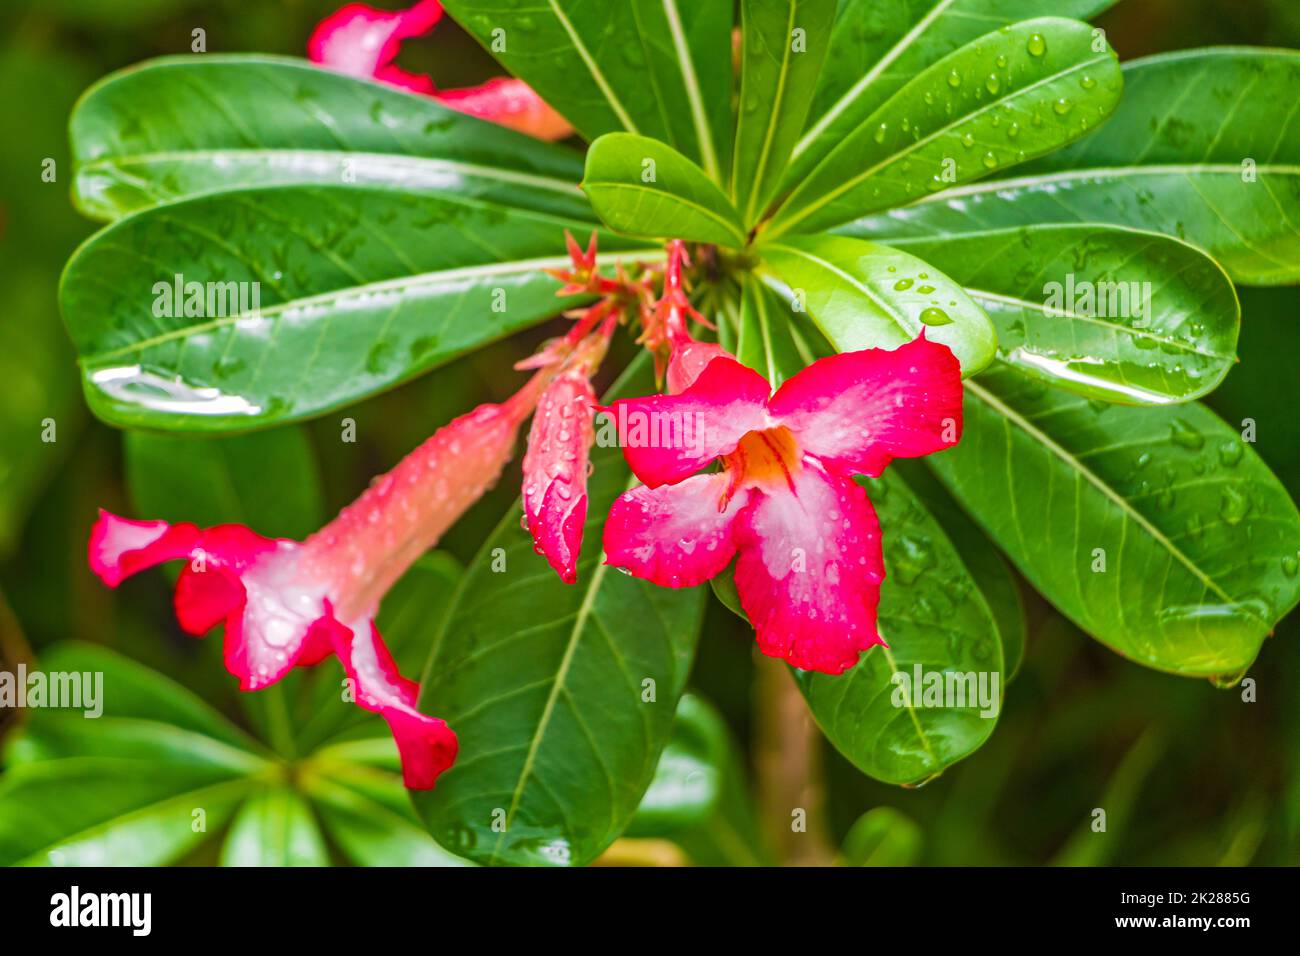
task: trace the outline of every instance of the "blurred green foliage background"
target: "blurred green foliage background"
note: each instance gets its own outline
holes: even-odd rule
[[[58,275],[69,254],[94,228],[70,208],[66,120],[79,93],[103,74],[153,56],[189,51],[192,29],[204,28],[208,52],[257,51],[301,55],[313,25],[340,4],[326,0],[5,0],[0,25],[0,97],[5,119],[0,151],[0,656],[5,666],[66,638],[102,643],[165,672],[234,714],[234,682],[222,669],[217,641],[197,642],[175,628],[165,576],[147,574],[115,595],[101,587],[85,566],[85,541],[97,507],[135,515],[124,481],[121,435],[87,416],[56,302]],[[933,864],[1296,864],[1300,858],[1300,612],[1283,621],[1252,671],[1258,699],[1130,665],[1084,635],[1025,588],[1031,629],[1027,655],[992,740],[972,758],[920,790],[901,790],[867,780],[826,745],[815,756],[825,781],[809,790],[812,824],[830,846],[838,846],[863,812],[892,806],[918,825],[902,858]],[[503,398],[519,381],[509,367],[558,325],[477,353],[401,389],[310,424],[327,509],[334,512],[443,422],[480,402]],[[1293,367],[1300,352],[1300,289],[1242,290],[1241,363],[1208,402],[1229,422],[1257,421],[1257,450],[1293,493],[1300,494],[1300,382]],[[1098,21],[1123,59],[1190,46],[1241,44],[1300,47],[1300,5],[1293,0],[1124,0]],[[728,611],[712,604],[692,685],[721,708],[738,739],[753,751],[757,736],[754,699],[769,661],[755,662],[751,635]],[[446,86],[469,85],[499,72],[489,57],[448,21],[431,38],[406,44],[400,62]],[[444,547],[465,559],[514,497],[518,483],[511,474],[444,540]],[[1107,834],[1089,832],[1093,807],[1107,808]],[[357,420],[356,444],[339,441],[342,416]],[[57,181],[42,182],[42,163],[54,159]],[[41,441],[47,418],[53,419],[57,441]],[[0,735],[13,727],[13,712],[0,713]],[[301,529],[260,528],[263,533],[301,533]]]

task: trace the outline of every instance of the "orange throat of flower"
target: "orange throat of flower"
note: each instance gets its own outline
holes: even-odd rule
[[[722,460],[731,479],[727,492],[727,501],[741,487],[756,487],[762,489],[785,487],[794,492],[795,479],[802,467],[800,450],[794,435],[784,425],[770,429],[749,432],[740,441],[734,451]]]

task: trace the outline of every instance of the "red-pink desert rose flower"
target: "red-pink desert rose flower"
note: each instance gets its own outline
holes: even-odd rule
[[[409,72],[394,64],[403,40],[418,37],[432,30],[443,16],[443,7],[437,0],[422,0],[406,10],[384,11],[359,3],[347,4],[320,22],[307,42],[309,60],[350,75],[373,79],[421,94],[432,96],[448,107],[544,139],[559,140],[573,133],[572,127],[523,82],[510,78],[497,78],[475,87],[438,91],[429,76]]]
[[[418,685],[400,675],[373,622],[381,600],[394,583],[498,477],[509,458],[518,427],[532,409],[551,374],[545,370],[504,404],[485,404],[441,428],[330,522],[303,542],[266,538],[238,524],[203,529],[188,523],[130,520],[102,511],[89,539],[90,568],[111,588],[140,571],[169,560],[186,560],[175,590],[174,607],[183,630],[199,636],[225,621],[225,662],[244,690],[257,690],[277,681],[295,666],[314,664],[335,653],[352,681],[356,703],[387,720],[400,753],[406,787],[428,790],[457,757],[457,738],[444,722],[417,711]]]
[[[581,341],[542,395],[532,422],[523,464],[522,499],[528,528],[537,548],[565,583],[574,584],[588,507],[587,484],[590,450],[595,438],[593,416],[597,401],[590,379],[605,354],[616,316],[609,316],[602,327]]]
[[[862,651],[880,642],[875,613],[884,572],[879,525],[873,507],[853,475],[878,476],[893,458],[922,456],[950,446],[960,438],[962,389],[958,362],[947,347],[921,337],[894,350],[863,350],[821,359],[787,381],[771,396],[768,380],[724,353],[711,359],[691,381],[682,363],[681,394],[619,400],[607,410],[617,427],[627,463],[644,485],[627,492],[614,503],[603,534],[607,562],[664,587],[695,586],[721,573],[738,554],[735,577],[741,604],[755,628],[760,650],[802,669],[838,674],[854,664]],[[722,459],[722,471],[696,474],[715,459]]]

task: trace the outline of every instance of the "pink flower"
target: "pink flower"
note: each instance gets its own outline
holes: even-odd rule
[[[421,0],[407,10],[388,12],[358,3],[349,3],[320,22],[309,39],[307,49],[310,60],[346,74],[373,79],[414,92],[433,96],[447,107],[547,140],[561,139],[573,133],[572,127],[523,82],[510,78],[497,78],[475,87],[438,92],[430,76],[411,73],[394,64],[403,40],[429,33],[444,15],[439,0]]]
[[[606,315],[601,328],[581,340],[542,395],[532,423],[523,464],[523,502],[528,529],[534,540],[537,553],[542,554],[565,583],[575,584],[588,503],[586,491],[591,448],[595,435],[593,420],[596,399],[590,378],[603,358],[618,315]],[[588,312],[604,315],[599,303]]]
[[[89,565],[108,587],[116,587],[124,578],[168,560],[187,560],[176,585],[174,604],[181,628],[198,637],[225,621],[225,664],[244,690],[257,690],[275,682],[295,666],[315,664],[334,653],[351,679],[358,705],[383,717],[392,729],[401,758],[406,787],[427,790],[456,759],[457,738],[444,722],[417,711],[418,685],[400,675],[373,622],[381,600],[396,581],[498,477],[509,458],[518,428],[552,374],[544,371],[504,404],[486,404],[444,426],[325,526],[302,542],[266,538],[238,524],[201,529],[192,524],[128,520],[101,510],[89,542]]]
[[[695,343],[681,342],[676,350],[681,393],[616,401],[607,411],[616,424],[628,465],[645,484],[626,493],[613,504],[603,537],[607,562],[664,587],[691,587],[718,575],[737,557],[735,577],[741,603],[754,627],[760,650],[802,669],[838,674],[854,664],[863,650],[883,642],[876,631],[876,609],[884,571],[879,524],[869,499],[852,475],[878,476],[893,458],[922,456],[955,444],[960,437],[962,389],[958,362],[948,348],[921,337],[892,351],[873,349],[822,358],[786,382],[771,396],[768,380],[723,352],[695,370],[677,353]],[[715,459],[722,459],[723,470],[696,474]]]

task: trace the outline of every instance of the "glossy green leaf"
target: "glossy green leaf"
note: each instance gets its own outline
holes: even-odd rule
[[[62,313],[80,356],[87,399],[95,413],[113,424],[196,431],[245,430],[322,413],[399,383],[423,371],[553,315],[574,300],[556,299],[557,282],[543,270],[565,265],[564,230],[589,231],[584,224],[447,195],[404,194],[381,188],[297,186],[221,193],[150,209],[120,220],[91,238],[68,263],[61,286]],[[629,241],[606,234],[599,240],[603,254],[629,249]],[[175,296],[176,276],[209,294]]]
[[[205,193],[260,186],[313,184],[395,188],[405,192],[443,192],[584,220],[592,217],[576,187],[582,171],[577,153],[443,107],[431,98],[325,70],[301,60],[263,55],[206,54],[155,59],[108,76],[85,92],[71,117],[70,132],[76,164],[72,198],[86,215],[110,220],[144,207]]]
[[[732,193],[746,226],[756,224],[780,182],[792,146],[806,118],[811,99],[829,47],[835,0],[741,0],[742,38],[742,64],[739,105],[731,180]]]
[[[209,768],[168,766],[151,759],[129,759],[106,757],[80,757],[20,765],[0,776],[0,865],[149,866],[170,863],[208,837],[204,831],[195,829],[195,810],[203,810],[205,826],[220,827],[254,785],[248,778],[234,778]]]
[[[641,82],[647,79],[653,88],[664,135],[654,131],[660,127],[649,117],[639,125],[641,133],[670,143],[701,166],[712,179],[721,184],[730,165],[732,136],[734,125],[732,110],[732,39],[733,11],[730,3],[703,3],[680,0],[630,0],[646,65]],[[635,60],[636,46],[628,45],[629,57]]]
[[[801,352],[801,344],[795,335],[793,318],[787,306],[752,273],[743,282],[737,342],[734,354],[744,364],[762,373],[772,384],[773,389],[779,387],[783,381],[810,363],[810,357]]]
[[[304,430],[296,426],[256,433],[216,438],[136,432],[126,434],[124,454],[127,482],[140,517],[176,522],[187,521],[205,527],[228,523],[245,524],[264,536],[303,539],[322,525],[324,516],[323,492],[316,457]]]
[[[941,526],[977,585],[995,621],[1003,650],[1003,672],[1008,683],[1014,678],[1023,660],[1027,638],[1024,602],[1014,572],[987,537],[952,498],[922,461],[898,460],[890,465],[922,503],[933,519]]]
[[[671,738],[662,752],[653,777],[625,834],[630,837],[650,837],[667,835],[705,823],[715,810],[721,797],[729,744],[727,729],[717,711],[697,696],[687,693],[679,701]]]
[[[221,827],[260,777],[274,771],[265,749],[188,691],[156,673],[104,649],[72,643],[55,648],[40,662],[44,672],[101,675],[98,693],[101,715],[90,719],[77,709],[35,709],[23,732],[7,747],[7,770],[0,778],[0,863],[59,865],[156,865],[171,862]]]
[[[925,837],[919,825],[905,814],[891,807],[877,807],[862,815],[853,825],[840,848],[840,862],[850,866],[913,866],[919,859]]]
[[[348,706],[369,722],[351,724],[359,739],[338,741],[322,748],[302,747],[292,770],[268,750],[192,694],[161,675],[105,649],[88,645],[63,643],[41,658],[46,672],[102,673],[103,716],[88,720],[78,711],[39,709],[6,749],[7,772],[0,778],[0,861],[78,865],[154,865],[172,862],[233,823],[220,854],[224,865],[325,865],[329,860],[316,820],[348,858],[363,865],[458,865],[462,862],[438,847],[419,825],[402,783],[395,744],[380,719]],[[408,575],[398,587],[415,588],[429,578]],[[405,632],[400,619],[389,618],[394,635]],[[270,690],[244,697],[266,699]]]
[[[791,290],[829,341],[840,351],[880,348],[892,349],[915,338],[924,328],[927,338],[949,346],[960,361],[964,377],[978,371],[991,361],[996,351],[996,334],[987,316],[957,283],[926,262],[906,252],[872,242],[836,236],[794,237],[761,246],[765,266]]]
[[[877,237],[944,235],[1037,222],[1104,222],[1164,232],[1205,248],[1238,283],[1266,285],[1300,282],[1300,170],[1300,114],[1280,109],[1273,91],[1295,88],[1300,79],[1300,54],[1285,49],[1213,48],[1165,54],[1133,61],[1124,65],[1125,93],[1113,119],[1084,140],[1031,166],[1014,178],[982,182],[926,198],[909,207],[862,221],[857,227]]]
[[[680,0],[631,0],[613,5],[600,0],[550,0],[530,6],[519,6],[512,0],[449,0],[446,10],[513,74],[524,80],[589,139],[614,131],[637,133],[667,142],[712,172],[720,167],[730,126],[731,34],[732,17],[730,4],[684,2]]]
[[[416,805],[436,841],[453,852],[484,864],[586,864],[624,831],[653,776],[661,751],[670,737],[676,705],[692,661],[703,604],[702,591],[661,589],[601,564],[600,530],[613,499],[628,486],[628,475],[617,449],[598,449],[589,489],[590,501],[577,585],[565,586],[539,556],[513,507],[470,565],[441,629],[435,634],[422,686],[420,708],[444,717],[460,736],[460,758],[432,792],[415,795]],[[648,392],[652,385],[641,375],[629,394]]]
[[[105,648],[77,642],[59,643],[41,656],[41,669],[50,673],[85,673],[102,675],[101,716],[86,720],[80,710],[39,709],[11,744],[6,755],[8,762],[28,762],[78,756],[158,756],[170,752],[179,753],[189,762],[244,772],[259,770],[268,754],[264,747],[189,690],[161,674]],[[112,738],[133,749],[110,748],[107,741]]]
[[[1124,86],[1115,53],[1083,22],[1041,17],[1001,29],[972,42],[924,69],[843,140],[795,187],[764,231],[769,239],[790,232],[812,233],[840,225],[868,212],[902,205],[927,192],[966,183],[1051,151],[1084,135],[1112,112]]]
[[[327,773],[312,775],[305,784],[313,799],[313,807],[333,841],[353,860],[362,866],[411,867],[464,866],[465,862],[441,848],[419,824],[399,776],[363,775],[353,768],[333,768]]]
[[[1004,667],[998,628],[982,593],[942,528],[893,470],[880,479],[860,479],[880,519],[886,572],[878,609],[878,629],[889,647],[876,646],[864,654],[858,664],[838,676],[795,670],[794,675],[820,728],[835,748],[867,775],[885,782],[907,785],[924,783],[979,748],[992,732],[1001,709]],[[727,607],[743,617],[731,569],[713,579],[714,591]],[[926,674],[961,687],[961,695],[939,700],[924,697]],[[979,704],[980,681],[986,701]],[[915,684],[918,666],[922,683]]]
[[[895,241],[899,246],[943,270],[981,306],[997,327],[998,358],[1023,373],[1091,398],[1133,404],[1163,404],[1187,401],[1213,391],[1235,362],[1240,310],[1231,281],[1219,265],[1196,248],[1161,234],[1085,224],[1049,224],[982,232],[953,237]]]
[[[260,789],[243,804],[226,837],[221,854],[221,865],[246,867],[261,866],[291,867],[296,866],[323,866],[329,863],[328,854],[320,831],[308,805],[294,790],[280,784]]]
[[[739,248],[746,243],[741,221],[728,198],[700,167],[667,145],[646,137],[614,132],[597,138],[588,152],[582,187],[602,220],[618,233],[647,238],[676,238]]]
[[[1236,676],[1251,664],[1274,624],[1300,601],[1300,515],[1287,493],[1239,433],[1200,405],[1136,409],[1105,405],[1047,388],[1008,369],[997,367],[966,386],[963,440],[930,460],[949,489],[1041,593],[1082,628],[1124,656],[1155,668],[1185,675]]]
[[[916,73],[991,29],[1047,14],[1086,20],[1116,0],[899,0],[885,4],[874,0],[841,0],[833,30],[829,55],[819,79],[807,127],[792,151],[786,182],[790,186],[804,178],[821,159]]]

